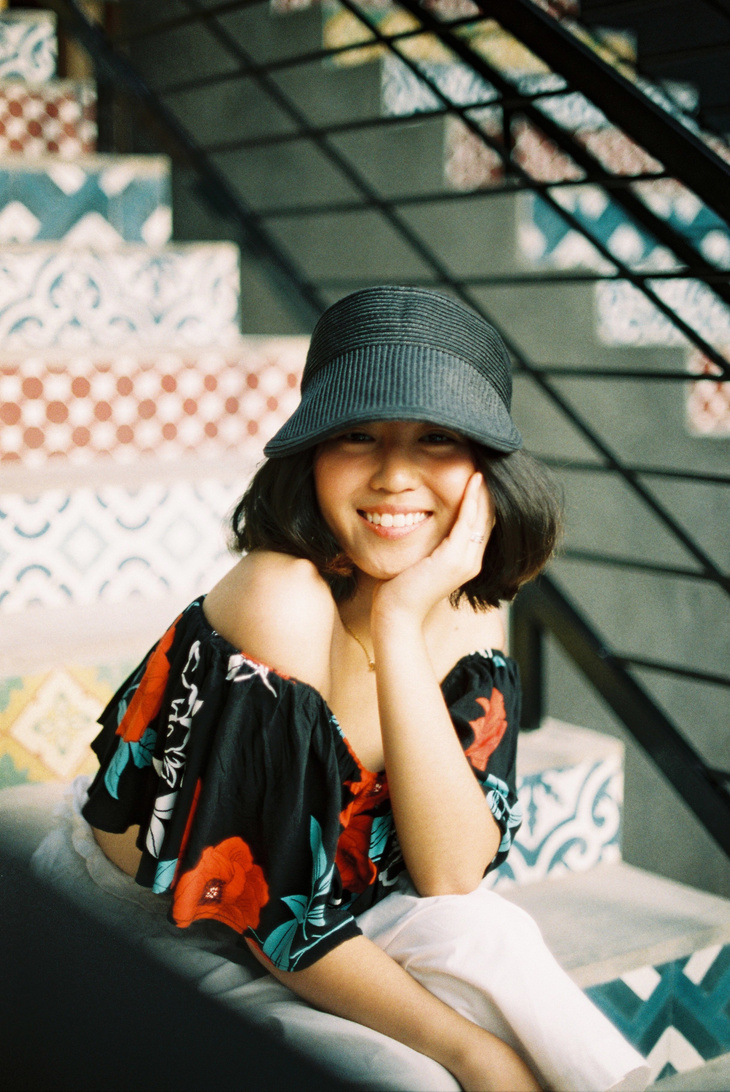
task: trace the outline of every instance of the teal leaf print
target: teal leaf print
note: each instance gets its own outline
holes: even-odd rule
[[[303,922],[306,916],[308,899],[303,895],[292,895],[294,896],[283,897],[282,901],[293,910],[295,918],[299,923]]]
[[[329,865],[323,843],[321,826],[315,818],[310,817],[310,846],[312,854],[312,886],[310,895],[296,894],[282,897],[281,901],[292,911],[293,917],[272,931],[262,946],[263,953],[280,969],[292,970],[305,952],[330,933],[344,926],[342,920],[326,932],[320,932],[326,927],[327,901],[331,888],[335,862]],[[292,954],[292,949],[296,938],[300,941]]]
[[[163,860],[159,862],[156,871],[152,889],[154,893],[162,894],[169,890],[173,879],[178,860],[179,859]]]
[[[134,763],[139,769],[151,765],[153,752],[157,734],[151,727],[148,727],[141,739],[137,742],[131,742],[129,745]]]
[[[374,818],[371,830],[371,835],[368,855],[371,861],[375,862],[381,858],[385,850],[388,838],[392,829],[392,817],[389,813],[388,815],[378,816]]]
[[[128,762],[130,751],[129,746],[125,741],[120,739],[117,749],[106,771],[104,778],[104,782],[107,789],[110,794],[114,799],[118,799],[118,789],[120,777]]]
[[[314,878],[316,882],[323,876],[327,869],[327,857],[323,847],[322,833],[320,825],[316,819],[312,816],[310,820],[310,844],[312,851],[314,870]]]
[[[299,920],[295,918],[290,922],[282,924],[272,931],[263,946],[263,952],[272,962],[276,966],[283,969],[288,969],[291,959],[290,953],[293,941],[299,927]]]

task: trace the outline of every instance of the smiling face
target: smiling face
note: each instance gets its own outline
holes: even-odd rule
[[[398,421],[361,424],[321,444],[314,458],[314,475],[317,498],[323,517],[340,545],[361,572],[380,580],[389,579],[430,554],[452,528],[468,481],[476,469],[469,442],[457,433],[427,423]]]

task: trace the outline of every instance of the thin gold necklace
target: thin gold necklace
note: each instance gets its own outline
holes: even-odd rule
[[[376,669],[375,661],[371,657],[365,645],[353,631],[344,619],[342,619],[343,626],[349,635],[355,640],[362,650],[367,660],[369,670],[373,673]]]

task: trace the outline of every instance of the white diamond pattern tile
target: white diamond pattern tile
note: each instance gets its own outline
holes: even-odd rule
[[[135,341],[154,346],[177,347],[232,343],[238,337],[238,305],[239,277],[237,248],[229,243],[169,247],[155,252],[134,244],[107,253],[84,249],[69,251],[49,245],[7,247],[0,255],[0,341],[5,349],[78,348],[95,345],[116,346]]]
[[[196,482],[150,483],[135,489],[109,485],[98,489],[48,490],[33,499],[15,494],[0,499],[0,613],[8,614],[38,607],[57,608],[68,605],[124,601],[134,596],[156,598],[173,593],[192,598],[209,587],[234,564],[226,546],[225,518],[244,490],[247,482],[204,479]]]

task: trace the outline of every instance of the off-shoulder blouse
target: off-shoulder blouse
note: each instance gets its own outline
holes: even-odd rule
[[[260,949],[278,969],[304,969],[342,941],[360,934],[356,916],[387,895],[405,866],[392,815],[386,774],[370,771],[361,764],[321,694],[311,686],[272,669],[236,649],[210,626],[199,598],[184,611],[115,694],[99,720],[103,727],[92,745],[101,765],[90,787],[83,815],[94,828],[119,833],[138,823],[141,859],[136,882],[171,896],[170,918],[180,928],[204,918],[224,922]],[[490,870],[504,861],[521,818],[515,785],[515,754],[521,704],[516,662],[496,651],[482,650],[460,658],[442,683],[442,692],[463,749],[503,836]]]

